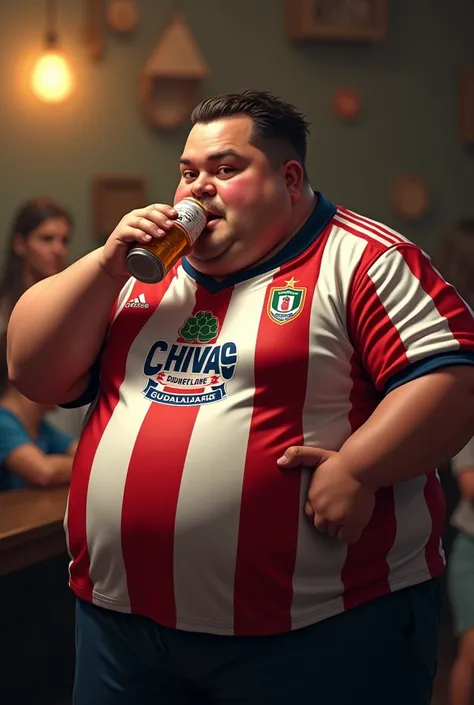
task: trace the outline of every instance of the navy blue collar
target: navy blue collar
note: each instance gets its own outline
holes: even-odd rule
[[[283,265],[303,253],[323,231],[332,219],[336,211],[336,206],[324,198],[320,192],[316,192],[317,198],[317,203],[311,215],[302,227],[288,243],[270,259],[253,267],[235,273],[221,281],[217,281],[212,277],[201,273],[193,267],[187,259],[183,257],[182,264],[184,270],[202,286],[211,293],[216,293],[236,284],[265,273]]]

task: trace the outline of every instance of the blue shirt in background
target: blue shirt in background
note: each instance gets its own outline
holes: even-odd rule
[[[56,429],[46,421],[42,420],[39,425],[37,438],[33,440],[29,435],[21,420],[12,412],[5,408],[0,406],[0,491],[24,488],[29,486],[28,482],[19,476],[8,471],[4,464],[6,457],[14,450],[25,444],[33,444],[46,454],[65,454],[73,442],[73,438],[67,434]]]

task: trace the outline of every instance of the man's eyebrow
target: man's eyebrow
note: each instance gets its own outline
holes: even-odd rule
[[[229,150],[224,150],[208,155],[206,159],[208,161],[215,161],[219,160],[224,159],[231,156],[241,159],[243,158],[242,155],[235,150],[231,149],[227,149]],[[192,163],[190,159],[187,159],[181,156],[179,163],[183,165],[189,165]]]

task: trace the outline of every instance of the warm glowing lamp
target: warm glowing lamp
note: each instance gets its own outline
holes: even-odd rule
[[[47,0],[47,29],[45,35],[45,51],[35,64],[31,77],[31,89],[37,98],[44,102],[55,103],[61,102],[68,98],[73,88],[73,77],[67,61],[59,49],[58,33],[56,29],[56,0]]]

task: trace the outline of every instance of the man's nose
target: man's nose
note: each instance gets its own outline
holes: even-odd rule
[[[204,175],[199,177],[192,183],[191,188],[192,195],[197,198],[201,198],[203,196],[207,196],[214,197],[216,193],[216,189],[214,185],[210,179]]]

